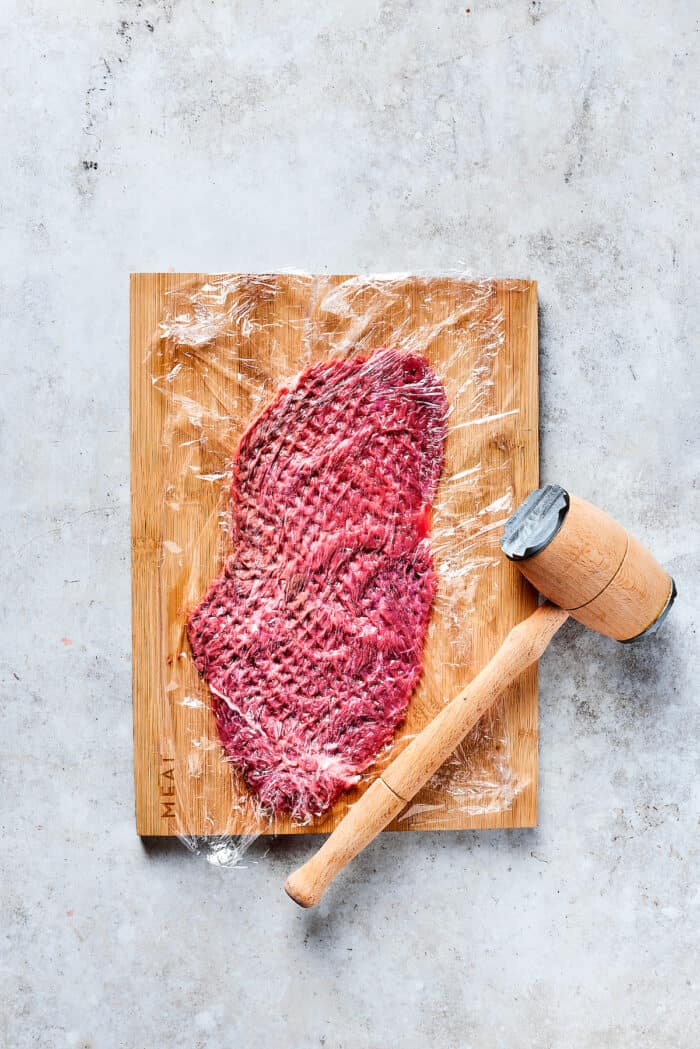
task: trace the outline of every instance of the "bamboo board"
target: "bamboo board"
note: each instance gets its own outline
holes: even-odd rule
[[[183,630],[189,610],[218,570],[227,548],[219,517],[228,484],[201,484],[211,469],[211,451],[188,420],[176,420],[160,383],[174,358],[158,359],[159,327],[177,290],[196,288],[216,279],[202,274],[133,274],[131,280],[131,395],[133,680],[136,823],[140,835],[194,835],[329,832],[387,762],[488,660],[512,626],[534,610],[537,597],[514,567],[496,553],[498,517],[484,508],[507,504],[505,517],[538,483],[537,288],[529,281],[471,282],[453,278],[394,278],[389,299],[375,301],[378,285],[353,281],[353,302],[367,298],[360,318],[327,308],[328,295],[351,282],[345,277],[303,278],[281,275],[236,278],[248,296],[246,316],[265,320],[215,335],[216,351],[254,363],[265,373],[267,396],[309,363],[309,325],[314,333],[313,359],[324,359],[360,341],[364,350],[382,347],[393,330],[420,341],[432,331],[425,353],[437,371],[455,369],[454,381],[468,388],[474,370],[488,360],[488,381],[480,393],[480,410],[451,428],[447,443],[445,476],[475,473],[478,481],[454,498],[451,510],[474,525],[469,547],[475,563],[488,565],[471,579],[471,587],[434,610],[424,655],[424,673],[392,750],[324,817],[301,827],[284,818],[258,820],[241,777],[222,757],[206,688],[191,663]],[[537,823],[537,671],[534,667],[509,688],[489,723],[481,726],[389,829],[400,830],[525,827]],[[247,404],[232,375],[205,368],[200,377],[189,355],[197,396],[217,409],[227,404],[229,455],[260,402]],[[502,784],[489,782],[505,765],[508,778]],[[275,332],[275,354],[270,354],[270,332]]]

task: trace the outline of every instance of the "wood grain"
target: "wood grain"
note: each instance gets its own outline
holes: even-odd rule
[[[513,566],[498,554],[497,541],[502,517],[538,485],[537,293],[534,282],[407,278],[369,282],[340,276],[309,278],[281,275],[216,278],[201,274],[133,274],[131,282],[132,545],[134,736],[137,832],[144,835],[326,832],[332,830],[380,771],[487,663],[511,628],[535,609],[536,595]],[[434,515],[435,554],[442,583],[426,642],[424,673],[394,747],[326,817],[301,827],[283,818],[261,820],[240,775],[223,759],[205,687],[192,665],[184,632],[186,617],[219,567],[226,550],[227,461],[248,421],[282,384],[313,361],[397,342],[421,350],[443,378],[452,407],[445,468]],[[534,666],[505,691],[503,698],[389,830],[534,826],[537,818],[537,674]],[[160,340],[159,327],[182,291],[207,287],[207,308],[219,301],[226,324],[213,324],[211,341],[193,349]],[[456,574],[450,568],[457,554],[466,562]]]
[[[568,610],[572,617],[588,627],[620,641],[631,640],[647,630],[661,614],[671,595],[672,579],[648,550],[606,513],[583,499],[570,495],[570,506],[559,532],[541,552],[519,563],[519,569],[536,588],[559,606]]]

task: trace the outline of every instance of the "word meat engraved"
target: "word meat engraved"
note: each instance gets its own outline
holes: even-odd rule
[[[167,757],[161,757],[160,785],[160,812],[161,820],[170,820],[176,818],[176,808],[175,795],[176,791],[175,782],[175,762],[173,758]]]

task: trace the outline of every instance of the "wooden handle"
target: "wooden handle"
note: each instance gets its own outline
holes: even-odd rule
[[[406,804],[405,800],[394,794],[382,779],[377,778],[352,808],[321,848],[306,864],[289,876],[285,884],[285,891],[296,903],[305,908],[314,907],[338,872],[373,840],[375,836],[399,814]]]
[[[337,873],[388,825],[438,769],[511,682],[542,655],[552,637],[569,616],[566,611],[546,602],[527,619],[512,630],[488,665],[412,741],[361,797],[314,857],[288,878],[284,889],[301,907],[312,907],[317,903]]]

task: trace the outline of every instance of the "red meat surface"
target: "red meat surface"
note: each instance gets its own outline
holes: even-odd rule
[[[291,389],[283,389],[243,435],[233,462],[231,520],[232,553],[186,624],[195,664],[210,686],[219,736],[225,752],[266,807],[302,818],[323,813],[358,779],[392,737],[404,714],[421,672],[423,643],[436,583],[429,542],[430,511],[443,463],[447,402],[440,382],[423,357],[383,349],[370,357],[331,361],[308,368]]]

